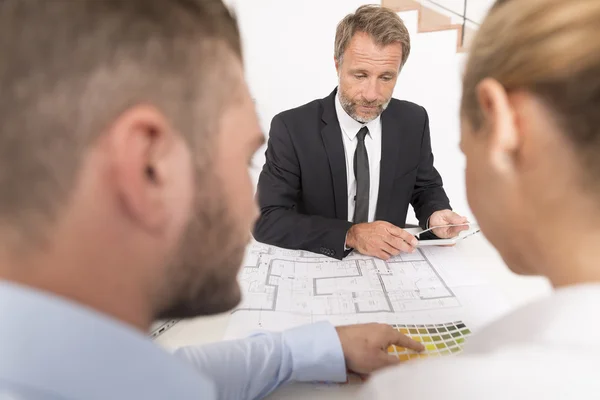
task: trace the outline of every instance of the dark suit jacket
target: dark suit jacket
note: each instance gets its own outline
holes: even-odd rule
[[[327,97],[276,115],[272,120],[265,163],[259,179],[257,196],[261,214],[254,231],[254,237],[258,241],[286,248],[307,250],[340,259],[347,254],[344,248],[346,234],[352,223],[348,221],[346,163],[342,135],[335,108],[335,90]],[[425,226],[430,215],[435,211],[450,208],[448,199],[443,189],[441,177],[433,166],[428,117],[425,109],[413,103],[392,99],[388,107],[381,115],[382,131],[382,147],[379,192],[375,218],[404,228],[409,202],[413,206],[421,226]]]

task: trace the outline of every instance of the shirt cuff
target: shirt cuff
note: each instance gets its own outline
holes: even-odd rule
[[[293,365],[292,380],[303,382],[321,381],[336,382],[343,382],[347,380],[344,355],[337,331],[329,322],[324,321],[313,324],[306,325],[283,332],[283,339],[286,346],[290,349]]]

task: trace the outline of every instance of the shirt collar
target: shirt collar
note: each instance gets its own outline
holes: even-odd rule
[[[156,345],[143,333],[115,319],[58,296],[0,280],[0,355],[0,381],[11,382],[69,399],[112,398],[181,398],[190,399],[206,394],[210,399],[215,390],[214,385],[184,363]]]
[[[369,129],[369,136],[372,137],[380,131],[381,115],[380,115],[375,119],[366,124],[363,124],[353,119],[344,109],[339,98],[339,88],[335,98],[335,104],[338,120],[343,132],[350,140],[354,140],[360,129],[365,126]]]

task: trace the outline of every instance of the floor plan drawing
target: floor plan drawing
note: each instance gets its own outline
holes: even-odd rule
[[[412,254],[402,254],[387,261],[379,260],[359,255],[351,255],[341,261],[308,252],[281,249],[256,243],[249,248],[239,279],[243,294],[243,301],[234,313],[242,310],[267,312],[271,311],[316,316],[353,315],[375,313],[400,313],[445,308],[459,307],[460,303],[421,249]]]
[[[464,246],[446,247],[429,246],[417,249],[411,254],[403,253],[386,261],[356,253],[339,260],[305,251],[288,250],[255,242],[248,246],[238,278],[242,293],[242,302],[229,314],[225,338],[236,339],[262,331],[279,331],[326,320],[334,326],[368,323],[379,323],[417,329],[457,321],[475,329],[488,323],[492,315],[503,315],[510,307],[502,293],[488,283],[480,257]]]

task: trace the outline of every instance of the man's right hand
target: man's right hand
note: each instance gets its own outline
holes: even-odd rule
[[[376,221],[371,223],[363,223],[354,225],[349,229],[346,239],[346,247],[354,249],[362,254],[376,257],[381,259],[386,260],[402,252],[410,253],[414,252],[417,244],[417,239],[412,235],[404,230],[384,221]]]
[[[355,373],[362,375],[369,374],[379,369],[400,363],[400,360],[395,356],[388,354],[388,347],[394,345],[412,350],[418,352],[424,351],[424,346],[420,343],[404,335],[385,324],[369,323],[371,324],[365,324],[342,326],[336,328],[343,350],[347,369]]]

